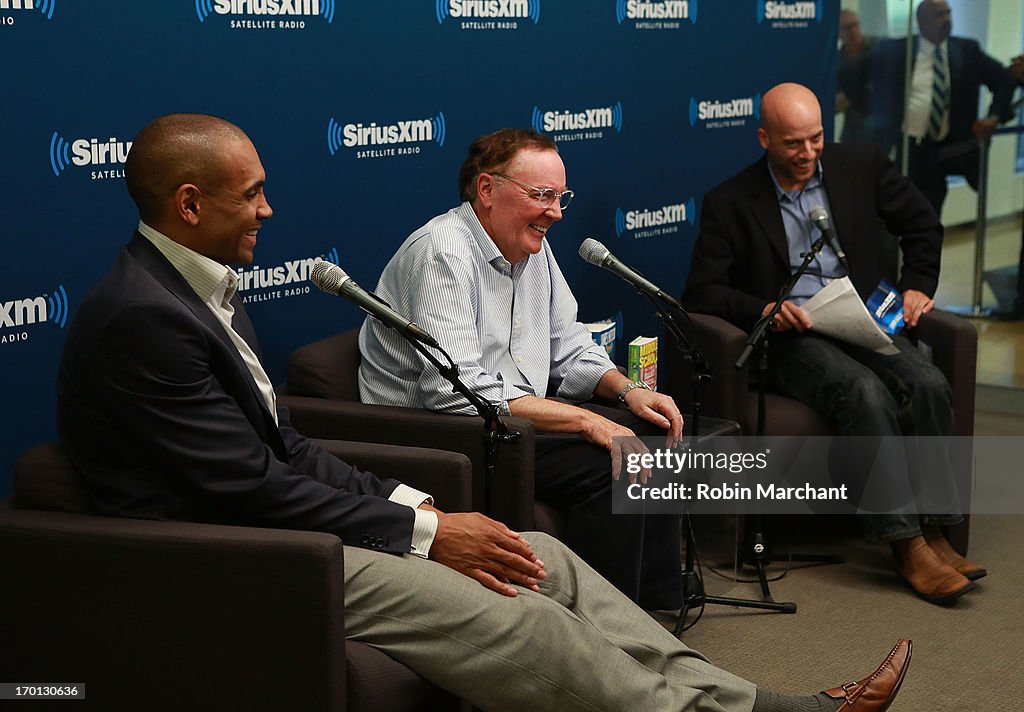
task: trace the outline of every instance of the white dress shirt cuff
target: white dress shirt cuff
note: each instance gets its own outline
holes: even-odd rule
[[[438,519],[434,512],[418,509],[419,505],[424,503],[433,504],[433,499],[430,495],[404,484],[399,484],[391,494],[388,500],[411,507],[415,516],[410,553],[427,559],[434,538],[436,534]]]

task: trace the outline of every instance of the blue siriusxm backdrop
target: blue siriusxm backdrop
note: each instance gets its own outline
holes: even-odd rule
[[[12,461],[30,444],[55,437],[55,376],[68,322],[134,229],[137,217],[123,185],[123,161],[135,133],[154,116],[175,111],[209,112],[233,120],[250,134],[268,172],[267,194],[276,214],[262,229],[255,264],[240,269],[248,309],[258,329],[270,378],[281,382],[288,353],[304,343],[360,324],[362,312],[307,285],[308,263],[318,255],[338,262],[361,284],[372,288],[383,265],[410,231],[458,202],[455,178],[470,140],[497,127],[531,125],[556,137],[577,198],[548,237],[588,321],[622,312],[625,338],[662,333],[646,301],[613,275],[585,264],[575,254],[582,239],[593,236],[664,288],[678,293],[686,279],[703,193],[760,154],[754,135],[761,94],[778,81],[800,81],[826,97],[833,97],[838,0],[788,1],[754,0],[365,0],[0,0],[0,134],[4,155],[0,177],[4,213],[0,251],[0,371],[4,380],[0,497],[11,493]]]

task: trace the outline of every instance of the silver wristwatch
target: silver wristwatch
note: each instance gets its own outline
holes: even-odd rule
[[[618,397],[620,401],[628,407],[626,400],[626,395],[633,390],[637,388],[641,388],[649,391],[652,390],[648,384],[641,380],[629,382],[619,393]]]

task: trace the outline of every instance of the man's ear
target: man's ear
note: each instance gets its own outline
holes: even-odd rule
[[[477,176],[476,183],[477,196],[481,206],[488,209],[491,207],[493,200],[493,193],[495,189],[495,181],[492,175],[485,173],[481,173]]]
[[[184,222],[192,226],[198,225],[200,217],[200,208],[201,190],[193,184],[182,184],[175,192],[175,207],[178,214]]]
[[[758,141],[762,149],[767,150],[769,142],[768,136],[766,132],[763,128],[758,128],[757,135]]]

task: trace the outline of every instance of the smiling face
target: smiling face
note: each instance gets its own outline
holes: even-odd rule
[[[472,203],[481,223],[504,257],[512,264],[517,264],[530,255],[541,251],[543,237],[552,224],[561,219],[562,213],[557,200],[546,206],[541,205],[533,192],[512,181],[491,173],[481,173],[477,179],[477,199]],[[527,148],[519,151],[499,172],[529,186],[566,191],[565,168],[556,150]]]
[[[235,139],[226,141],[221,151],[216,173],[209,183],[199,188],[199,210],[193,249],[199,253],[225,264],[251,264],[259,230],[263,221],[274,214],[264,194],[265,172],[255,148],[249,140]]]
[[[804,87],[796,84],[781,84],[767,92],[762,101],[762,125],[758,130],[758,139],[761,146],[766,151],[768,161],[778,182],[787,191],[801,189],[816,172],[819,158],[823,149],[824,137],[820,107],[814,94]]]

